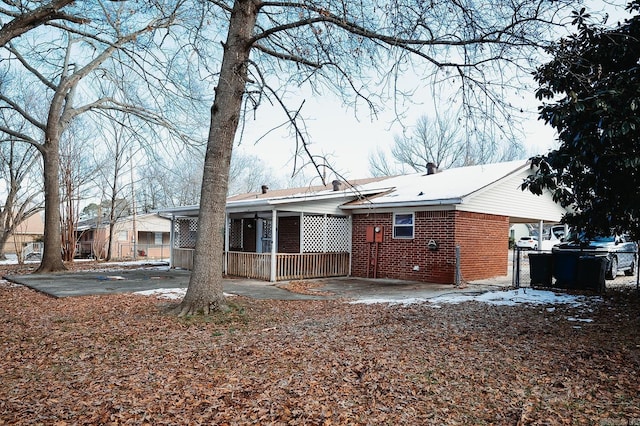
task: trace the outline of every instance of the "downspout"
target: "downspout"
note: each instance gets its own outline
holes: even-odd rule
[[[278,233],[277,212],[274,208],[272,211],[272,237],[271,256],[270,281],[275,283],[276,279],[276,270],[277,264],[276,251],[278,243],[278,239],[277,237]]]

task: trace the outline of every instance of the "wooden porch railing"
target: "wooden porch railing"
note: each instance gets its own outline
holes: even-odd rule
[[[172,263],[172,267],[177,268],[192,270],[193,268],[193,259],[194,249],[186,248],[177,248],[173,247],[171,257]]]
[[[234,252],[227,252],[227,274],[233,276],[258,279],[268,281],[270,280],[271,258],[270,254],[266,253]]]
[[[349,252],[340,252],[338,253],[316,253],[290,254],[280,253],[276,254],[276,281],[329,277],[336,276],[349,276]],[[230,251],[226,253],[227,261],[227,275],[270,281],[271,276],[271,253],[255,253]],[[193,268],[193,249],[181,249],[173,248],[173,266],[189,270]]]
[[[338,276],[347,276],[349,273],[349,253],[345,252],[337,253],[316,253],[288,254],[280,253],[276,255],[276,281],[296,279],[301,279],[316,278]]]

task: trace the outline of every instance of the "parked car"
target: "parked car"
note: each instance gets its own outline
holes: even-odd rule
[[[586,241],[582,241],[582,239],[570,234],[567,238],[567,242],[556,245],[553,250],[567,250],[584,252],[585,254],[606,255],[608,260],[605,274],[605,278],[611,280],[617,276],[618,272],[623,271],[625,275],[630,276],[634,274],[636,257],[638,250],[637,243],[628,240],[626,235],[616,236],[598,236]]]
[[[523,236],[523,237],[516,241],[516,246],[521,249],[524,249],[537,250],[538,244],[538,238],[535,236]]]

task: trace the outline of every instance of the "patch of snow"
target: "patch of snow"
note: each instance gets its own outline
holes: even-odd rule
[[[406,306],[414,304],[418,304],[430,301],[429,299],[421,298],[405,298],[401,299],[381,298],[366,298],[348,302],[354,304],[365,304],[369,305],[374,304],[385,304],[396,305],[400,304]]]
[[[576,307],[580,306],[588,300],[593,300],[596,296],[589,297],[585,296],[556,293],[551,291],[521,288],[521,289],[498,291],[491,291],[478,294],[446,294],[427,299],[420,298],[396,300],[392,299],[362,299],[350,303],[356,303],[373,304],[380,303],[409,305],[411,304],[429,302],[433,308],[439,308],[443,304],[455,304],[474,301],[479,302],[502,306],[513,306],[521,304],[546,305],[566,304]]]
[[[186,293],[186,288],[168,288],[166,289],[158,289],[148,290],[136,292],[134,294],[146,296],[155,296],[159,298],[168,299],[182,299]]]
[[[164,289],[160,289],[146,290],[133,293],[137,295],[148,296],[155,296],[162,299],[169,299],[176,300],[184,298],[187,290],[186,288],[168,288]],[[236,296],[235,294],[225,293],[224,294],[225,297],[231,297]]]
[[[593,322],[593,319],[585,318],[568,317],[567,320],[571,322],[585,322],[589,323]]]

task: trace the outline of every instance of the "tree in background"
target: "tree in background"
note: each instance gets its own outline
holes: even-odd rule
[[[73,131],[66,132],[60,141],[60,162],[59,166],[60,174],[60,197],[61,203],[60,208],[62,257],[64,261],[72,261],[75,255],[78,236],[76,230],[80,215],[80,203],[87,198],[91,178],[96,172],[96,167],[83,143],[84,139],[80,123],[75,123],[71,125]]]
[[[282,185],[279,179],[275,176],[271,170],[261,159],[254,155],[250,155],[234,152],[232,156],[229,175],[229,187],[228,194],[233,195],[260,191],[262,186],[265,185],[272,189],[280,188]]]
[[[489,136],[479,132],[468,131],[464,126],[464,120],[454,115],[445,113],[429,117],[424,115],[419,118],[409,135],[395,135],[391,151],[392,159],[379,149],[369,156],[369,169],[373,176],[385,176],[425,171],[427,163],[433,163],[440,169],[511,160],[523,155],[522,147],[519,142],[510,142],[502,145],[493,140],[493,135]]]
[[[74,26],[69,22],[63,26],[47,27],[47,31],[32,30],[4,46],[2,66],[3,79],[0,94],[0,108],[10,111],[31,126],[23,131],[0,124],[0,132],[33,145],[42,155],[44,167],[45,226],[43,258],[37,272],[64,270],[61,253],[59,168],[60,164],[60,139],[73,121],[83,114],[112,110],[123,111],[150,124],[156,134],[166,130],[161,136],[166,140],[171,137],[183,138],[183,134],[176,135],[177,122],[187,128],[189,115],[184,115],[182,120],[169,120],[166,115],[177,111],[189,102],[174,106],[167,98],[186,97],[180,84],[184,79],[175,78],[169,89],[165,83],[168,73],[178,73],[183,77],[179,64],[170,64],[157,44],[167,40],[156,35],[174,24],[183,1],[177,0],[173,2],[84,2],[64,9],[74,16],[88,16],[92,18]],[[47,112],[43,115],[22,102],[21,86],[40,87],[40,104],[46,99]]]
[[[5,244],[23,222],[32,215],[41,211],[43,207],[42,200],[42,188],[40,184],[40,179],[39,157],[36,149],[25,144],[10,140],[0,144],[0,179],[6,184],[3,192],[4,198],[0,210],[0,260],[7,259],[4,252]]]
[[[573,209],[563,217],[565,222],[578,231],[585,231],[587,237],[599,234],[630,232],[636,241],[640,238],[640,170],[640,18],[640,1],[634,0],[627,8],[634,16],[612,28],[589,24],[589,16],[584,9],[574,15],[574,23],[577,27],[577,33],[560,40],[548,50],[554,59],[538,69],[535,76],[540,85],[536,95],[540,100],[554,100],[541,106],[540,117],[558,131],[560,146],[546,154],[532,158],[532,165],[536,167],[533,174],[523,183],[523,188],[540,195],[547,188],[561,205]]]
[[[366,106],[374,116],[380,105],[401,97],[403,93],[398,84],[405,72],[418,68],[426,81],[457,84],[460,102],[466,106],[466,115],[484,123],[509,119],[504,91],[513,72],[529,68],[537,49],[543,45],[566,3],[537,0],[467,2],[402,0],[393,2],[371,1],[365,3],[337,1],[263,2],[256,0],[236,0],[232,2],[217,1],[209,2],[205,21],[210,22],[213,28],[200,27],[196,35],[221,34],[220,28],[226,28],[226,39],[211,40],[209,46],[217,46],[222,42],[222,55],[212,108],[204,167],[194,264],[187,293],[177,311],[179,315],[214,312],[224,306],[221,259],[224,247],[225,209],[233,144],[243,112],[253,112],[266,100],[283,107],[283,113],[290,122],[294,141],[308,153],[313,165],[318,168],[306,139],[301,106],[286,107],[286,95],[292,85],[308,85],[314,94],[336,93],[350,106]]]
[[[108,217],[108,232],[107,239],[108,243],[105,260],[110,261],[113,256],[114,244],[116,239],[114,234],[117,220],[133,213],[134,206],[129,204],[134,203],[135,179],[133,169],[136,155],[141,156],[140,152],[145,139],[137,132],[136,124],[128,122],[126,113],[119,111],[108,111],[102,115],[107,120],[101,120],[98,129],[102,143],[97,148],[101,161],[97,159],[98,165],[96,172],[98,187],[103,189],[102,202],[104,216]],[[123,203],[127,198],[132,201]]]

